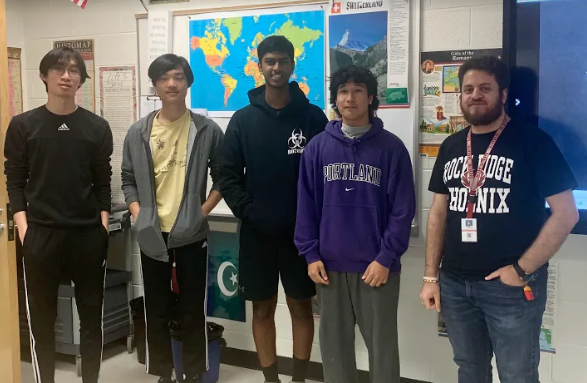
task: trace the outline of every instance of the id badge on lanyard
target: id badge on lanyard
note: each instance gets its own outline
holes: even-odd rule
[[[462,218],[461,222],[462,242],[466,242],[475,243],[477,242],[477,220],[474,218]]]
[[[473,167],[472,144],[472,128],[470,128],[467,137],[467,170],[463,173],[462,178],[463,184],[469,191],[467,206],[467,217],[461,220],[461,224],[462,242],[469,243],[476,243],[478,240],[478,232],[477,219],[473,217],[474,208],[477,201],[477,190],[485,184],[486,175],[483,169],[498,139],[505,128],[509,120],[507,114],[499,128],[495,133],[480,163],[476,173],[474,171]]]

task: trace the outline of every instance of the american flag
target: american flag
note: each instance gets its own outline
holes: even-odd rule
[[[77,5],[83,9],[84,9],[88,1],[89,0],[69,0],[72,2]]]

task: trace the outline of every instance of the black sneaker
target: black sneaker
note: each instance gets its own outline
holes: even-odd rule
[[[158,383],[177,383],[173,378],[169,377],[160,377],[158,381]]]

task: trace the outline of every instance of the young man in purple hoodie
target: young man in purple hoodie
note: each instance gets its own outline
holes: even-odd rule
[[[374,116],[379,104],[377,97],[377,81],[374,75],[366,69],[352,65],[339,70],[332,75],[330,87],[330,102],[343,121],[330,121],[325,132],[316,136],[307,146],[302,156],[298,186],[298,202],[295,241],[300,253],[307,260],[309,276],[318,284],[321,303],[320,341],[325,383],[358,383],[354,349],[355,323],[358,324],[369,352],[371,383],[400,383],[397,325],[397,313],[401,267],[400,258],[408,247],[411,225],[415,210],[415,196],[412,166],[408,152],[401,140],[383,127],[383,122]]]

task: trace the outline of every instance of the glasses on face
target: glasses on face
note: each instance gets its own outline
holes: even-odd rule
[[[66,71],[71,79],[80,79],[81,75],[80,70],[76,68],[62,68],[56,67],[50,69],[51,72],[59,76],[62,76]]]

